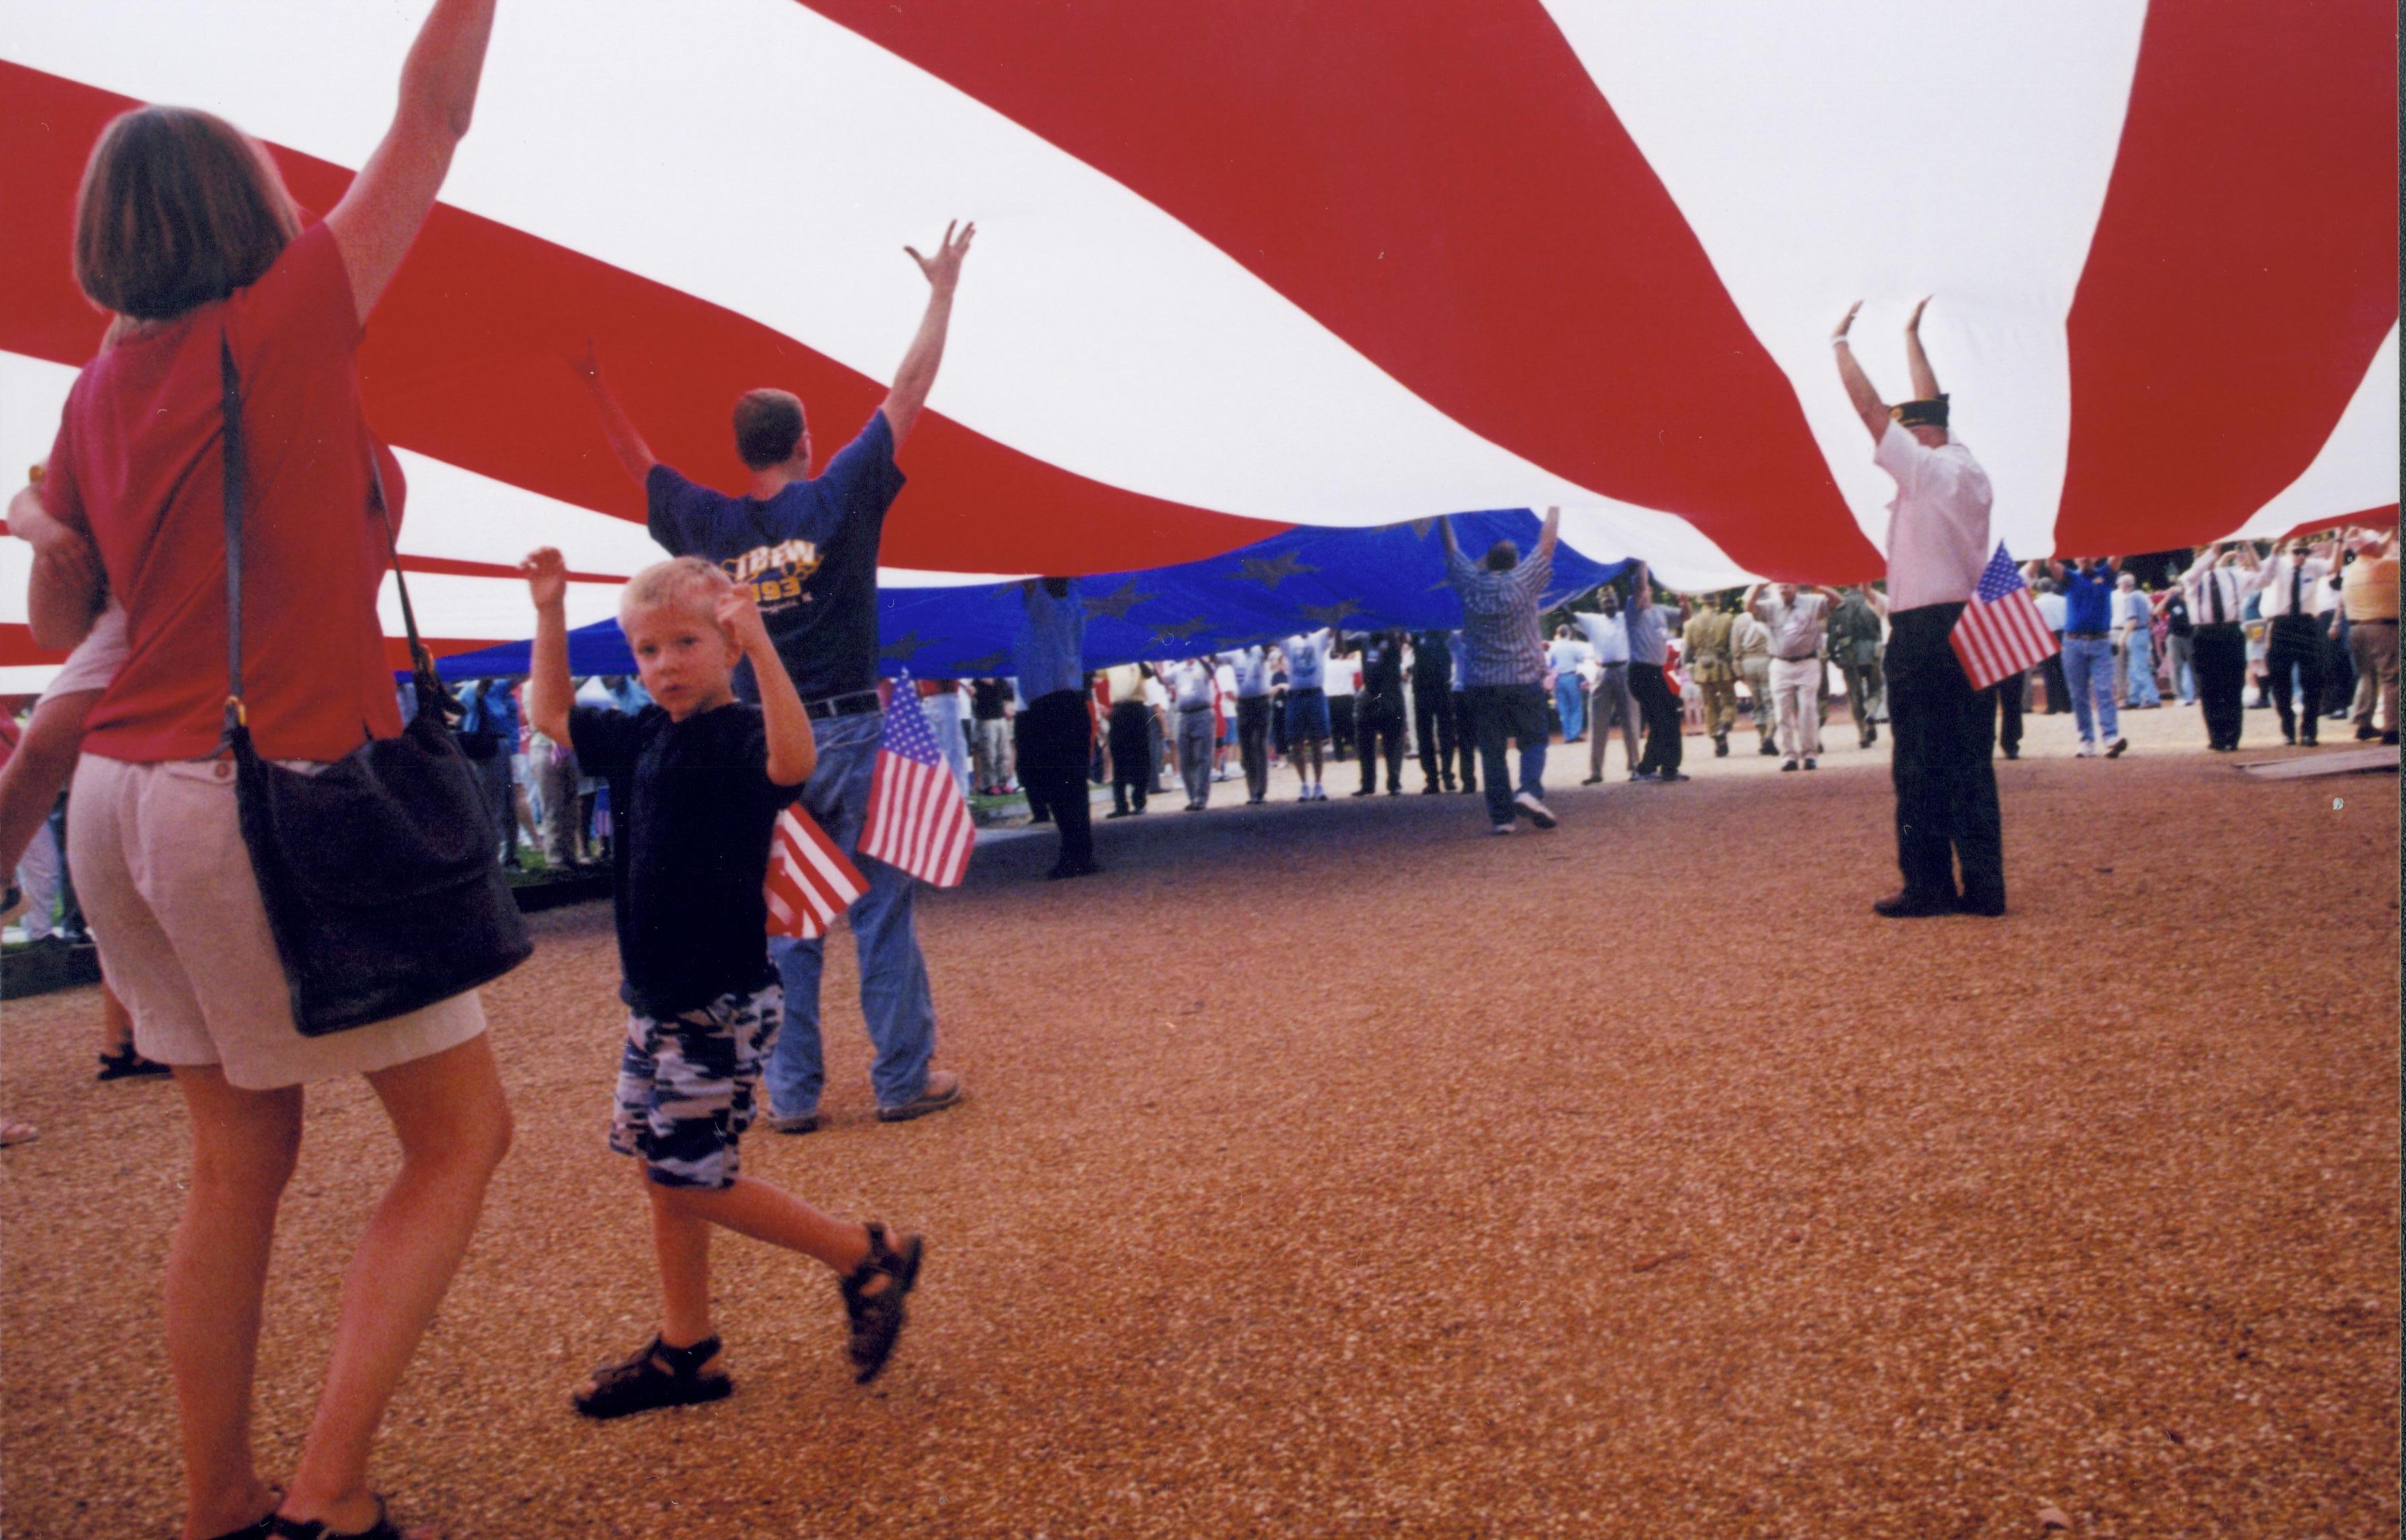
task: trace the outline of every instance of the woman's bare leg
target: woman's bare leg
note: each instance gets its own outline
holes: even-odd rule
[[[377,1508],[365,1482],[368,1456],[381,1417],[462,1258],[475,1226],[488,1182],[510,1145],[511,1118],[486,1036],[480,1036],[446,1051],[369,1075],[403,1147],[403,1167],[373,1215],[347,1269],[326,1383],[281,1513],[291,1519],[321,1519],[336,1532],[355,1531],[374,1522]]]
[[[193,1154],[190,1189],[166,1263],[164,1306],[167,1344],[177,1393],[185,1462],[185,1540],[201,1540],[252,1523],[272,1505],[272,1493],[256,1473],[250,1440],[253,1379],[263,1289],[278,1202],[294,1166],[301,1140],[304,1096],[299,1086],[260,1093],[234,1087],[213,1067],[178,1067],[174,1073],[191,1120]]]

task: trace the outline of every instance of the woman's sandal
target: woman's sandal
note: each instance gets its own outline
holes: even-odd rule
[[[122,1044],[115,1051],[97,1054],[100,1068],[94,1079],[104,1082],[126,1078],[170,1075],[172,1071],[169,1066],[143,1057],[130,1041]]]
[[[609,1420],[665,1407],[706,1403],[727,1398],[733,1391],[731,1379],[722,1372],[702,1373],[703,1365],[721,1351],[721,1340],[715,1335],[687,1348],[671,1348],[658,1335],[628,1359],[598,1368],[593,1375],[594,1388],[572,1398],[576,1410],[589,1419]]]
[[[364,1531],[332,1532],[322,1520],[295,1520],[271,1515],[272,1529],[266,1533],[279,1540],[405,1540],[404,1534],[389,1521],[385,1497],[372,1493],[377,1505],[377,1516],[372,1526]]]
[[[898,1250],[890,1244],[891,1231],[880,1222],[867,1225],[870,1254],[841,1284],[850,1328],[848,1354],[856,1371],[855,1383],[865,1384],[876,1378],[890,1358],[907,1319],[905,1297],[914,1286],[924,1250],[924,1237],[915,1234],[904,1237]],[[868,1289],[882,1279],[886,1285],[871,1293]]]

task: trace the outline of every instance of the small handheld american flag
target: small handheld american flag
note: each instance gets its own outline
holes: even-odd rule
[[[2055,637],[2036,605],[2020,572],[2002,542],[1980,577],[1972,601],[1965,606],[1948,639],[1974,690],[1986,689],[2006,676],[2026,671],[2059,650]]]
[[[764,891],[768,912],[767,932],[771,935],[806,940],[827,935],[834,920],[869,888],[866,878],[799,803],[786,807],[774,825]]]
[[[956,886],[963,881],[974,842],[974,827],[964,796],[940,752],[915,690],[906,674],[896,685],[885,713],[884,736],[875,763],[859,853],[896,867],[938,887]]]

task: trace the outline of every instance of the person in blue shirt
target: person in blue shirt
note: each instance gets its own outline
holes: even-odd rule
[[[671,554],[712,559],[753,597],[811,720],[817,759],[800,800],[870,881],[849,912],[858,956],[862,1011],[876,1054],[870,1072],[881,1122],[901,1122],[952,1107],[963,1097],[957,1075],[929,1067],[936,1043],[934,1006],[913,918],[913,877],[857,851],[885,719],[878,688],[877,562],[884,518],[905,482],[895,457],[915,425],[941,362],[960,269],[976,230],[974,223],[949,227],[932,257],[905,247],[931,286],[927,307],[885,401],[855,438],[813,478],[813,443],[801,401],[783,389],[753,389],[738,399],[732,416],[737,449],[751,475],[747,496],[733,498],[697,484],[658,460],[603,379],[591,347],[575,367],[593,393],[610,445],[629,473],[645,485],[650,532]],[[784,992],[784,1023],[767,1069],[773,1131],[797,1134],[816,1129],[824,1073],[818,1015],[824,939],[773,943]],[[735,675],[739,698],[758,699],[748,662]]]
[[[496,840],[504,867],[516,866],[517,853],[513,759],[519,741],[519,712],[513,694],[513,679],[477,679],[468,693],[460,728],[463,747],[484,788],[495,827]]]
[[[2119,571],[2119,557],[2080,559],[2077,563],[2053,562],[2052,570],[2067,608],[2062,647],[2064,667],[2080,741],[2077,756],[2096,757],[2101,740],[2105,742],[2104,757],[2116,758],[2126,751],[2129,743],[2119,733],[2114,682],[2112,596]]]

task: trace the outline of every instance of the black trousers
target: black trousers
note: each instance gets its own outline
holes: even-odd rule
[[[1459,776],[1462,787],[1465,792],[1477,792],[1479,784],[1477,736],[1466,690],[1455,690],[1451,692],[1454,728],[1453,740],[1459,761]]]
[[[1362,774],[1362,788],[1365,792],[1375,791],[1380,759],[1383,756],[1386,764],[1388,788],[1399,791],[1404,759],[1403,737],[1405,723],[1400,702],[1377,702],[1364,697],[1358,700],[1354,715]]]
[[[1678,772],[1683,757],[1681,702],[1670,690],[1662,666],[1632,662],[1629,667],[1629,684],[1646,725],[1645,748],[1636,770],[1667,774]]]
[[[2059,650],[2049,655],[2042,663],[2046,693],[2045,714],[2062,714],[2071,711],[2069,687],[2060,652],[2061,633],[2057,632]]]
[[[1031,807],[1049,811],[1060,833],[1056,869],[1077,869],[1092,864],[1091,812],[1086,780],[1090,751],[1090,724],[1085,695],[1079,690],[1059,690],[1043,695],[1016,717],[1016,761],[1019,778],[1027,792]]]
[[[1124,700],[1111,706],[1108,728],[1115,811],[1130,811],[1143,812],[1153,777],[1153,715],[1139,700]]]
[[[2307,743],[2315,742],[2324,685],[2323,619],[2312,615],[2279,615],[2271,622],[2266,661],[2269,686],[2285,737]],[[2302,720],[2292,699],[2292,678],[2303,698]]]
[[[2028,674],[2015,671],[2001,679],[1991,689],[1997,709],[1991,715],[1999,728],[1995,741],[2009,756],[2017,756],[2023,737],[2022,720],[2024,712]]]
[[[2239,746],[2244,719],[2243,695],[2246,679],[2245,641],[2242,627],[2237,623],[2200,623],[2192,632],[2190,663],[2210,748],[2231,750]]]
[[[1452,703],[1454,698],[1446,686],[1435,685],[1415,689],[1413,722],[1421,767],[1428,786],[1452,786],[1455,726]]]
[[[1268,740],[1272,703],[1267,696],[1238,698],[1237,704],[1239,754],[1250,799],[1258,801],[1266,797],[1268,772]]]
[[[1907,899],[1936,904],[1955,897],[1957,865],[1960,866],[1962,897],[1974,903],[2002,905],[2004,899],[2000,812],[1991,757],[1992,705],[1973,688],[1947,640],[1963,605],[1946,602],[1893,613],[1887,661],[1899,865]]]
[[[1355,745],[1356,728],[1356,696],[1332,696],[1327,698],[1330,720],[1332,758],[1342,761]]]

